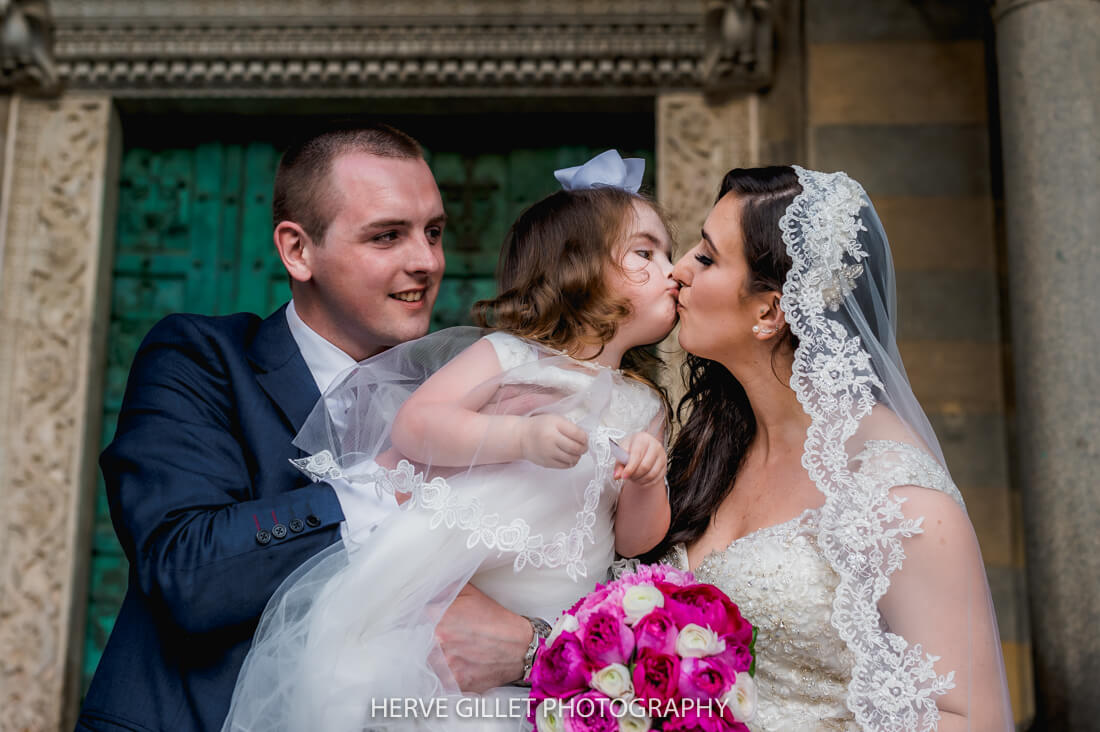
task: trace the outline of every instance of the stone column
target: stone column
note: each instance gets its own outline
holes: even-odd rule
[[[10,103],[0,222],[0,564],[0,710],[0,731],[73,729],[78,699],[96,456],[98,446],[110,262],[113,245],[113,200],[116,183],[112,103],[107,96],[74,94],[55,101],[34,100],[16,95]]]
[[[1017,404],[1016,430],[1019,479],[1023,494],[1039,720],[1050,730],[1100,730],[1100,697],[1094,688],[1100,673],[1100,507],[1100,326],[1100,125],[1100,3],[1096,0],[1000,0],[994,8],[1003,142],[1007,244]]]

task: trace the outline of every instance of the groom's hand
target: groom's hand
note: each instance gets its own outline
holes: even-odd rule
[[[523,675],[525,654],[532,638],[531,624],[527,619],[508,610],[468,583],[460,592],[437,626],[436,633],[448,666],[462,691],[480,693],[494,687],[503,686],[518,679]]]

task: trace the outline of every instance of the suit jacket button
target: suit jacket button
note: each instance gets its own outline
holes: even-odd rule
[[[306,524],[310,527],[315,528],[321,525],[321,521],[316,515],[310,514],[305,518]]]
[[[298,533],[302,531],[304,527],[302,520],[295,518],[289,522],[289,528],[291,532]]]
[[[286,526],[280,523],[276,523],[271,529],[271,533],[274,538],[279,539],[284,539],[287,535],[288,531]]]
[[[266,545],[271,542],[272,536],[270,532],[266,530],[262,529],[257,531],[255,537],[256,542],[261,545]]]

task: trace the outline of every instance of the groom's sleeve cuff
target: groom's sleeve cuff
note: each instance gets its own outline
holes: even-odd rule
[[[397,509],[397,503],[392,495],[384,493],[380,496],[373,483],[351,483],[342,477],[325,481],[333,488],[345,519],[340,525],[341,538],[345,540],[362,532],[368,532]]]

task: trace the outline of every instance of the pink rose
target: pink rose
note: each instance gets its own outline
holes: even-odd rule
[[[690,572],[686,572],[665,564],[641,564],[632,572],[622,575],[618,581],[628,586],[639,584],[652,584],[660,582],[677,586],[685,586],[694,582],[694,577]]]
[[[709,628],[722,636],[730,635],[740,645],[748,646],[752,639],[752,626],[742,617],[738,608],[722,591],[710,584],[697,584],[681,588],[670,592],[665,606],[672,614],[679,628],[691,622]]]
[[[570,609],[565,612],[574,615],[580,610],[585,607],[591,607],[601,602],[607,594],[609,585],[597,584],[592,591],[578,599]]]
[[[702,700],[713,699],[721,699],[723,695],[733,684],[736,678],[736,671],[732,671],[719,657],[703,657],[701,658],[684,658],[681,662],[679,681],[679,692],[682,697]]]
[[[622,608],[622,600],[626,587],[622,584],[617,582],[609,585],[596,597],[590,596],[577,611],[576,616],[583,629],[595,614],[603,612],[608,612],[621,619],[626,616]]]
[[[595,612],[585,621],[581,621],[581,643],[585,653],[597,669],[613,663],[626,664],[634,650],[634,634],[626,624],[620,607],[620,612],[616,613],[609,609],[601,609]]]
[[[646,650],[640,653],[633,671],[633,680],[636,698],[645,699],[657,699],[664,703],[676,698],[678,689],[680,666],[680,659],[675,655],[659,653]]]
[[[611,709],[610,699],[596,691],[591,691],[577,695],[563,704],[563,719],[565,732],[618,732],[618,722]]]
[[[587,689],[590,676],[589,664],[579,640],[572,633],[562,633],[552,645],[541,649],[532,668],[530,679],[532,687],[531,695],[539,699],[548,697],[563,698]]]
[[[667,598],[685,586],[669,582],[665,580],[655,580],[654,584],[662,593]]]
[[[678,630],[670,614],[664,608],[656,608],[640,619],[633,629],[637,651],[648,650],[663,654],[674,654]]]
[[[722,660],[727,666],[735,672],[749,671],[753,663],[753,658],[752,654],[747,646],[739,645],[734,636],[725,636],[726,645],[726,649],[714,657]]]

